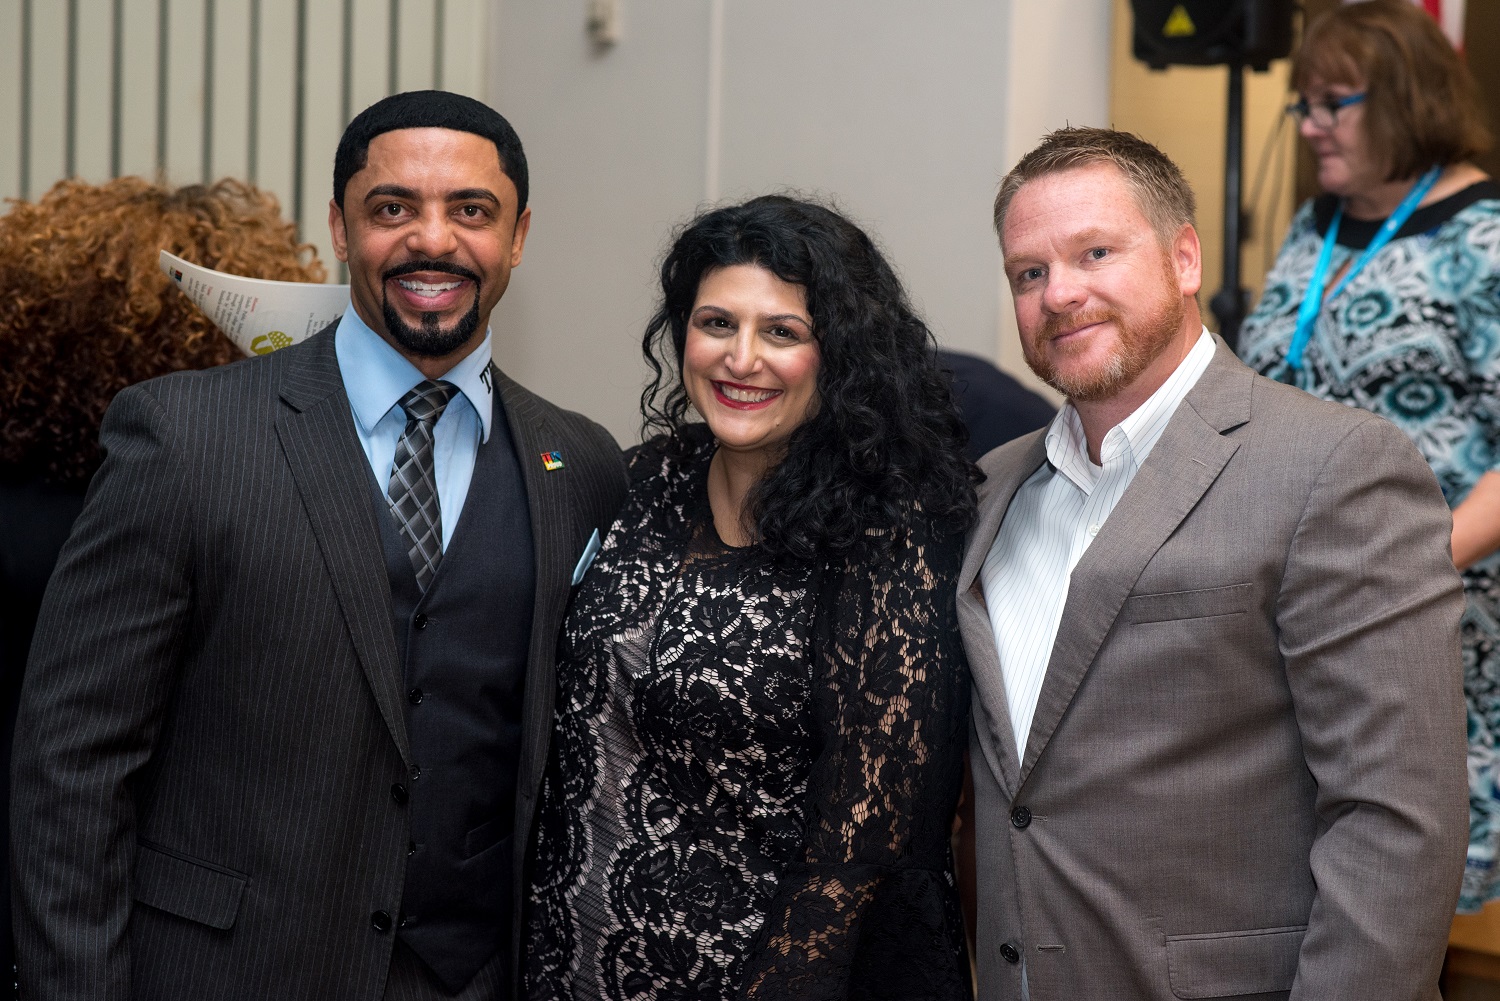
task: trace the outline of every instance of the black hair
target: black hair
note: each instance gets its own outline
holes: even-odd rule
[[[467,96],[439,90],[402,92],[385,98],[363,110],[349,123],[340,140],[335,156],[333,176],[333,198],[342,212],[345,189],[350,178],[367,164],[369,144],[374,138],[387,132],[410,128],[441,128],[471,133],[491,140],[496,147],[502,170],[515,186],[518,195],[517,214],[526,208],[528,197],[528,171],[521,141],[508,121],[492,108]]]
[[[898,278],[871,239],[858,227],[829,207],[782,195],[771,195],[703,213],[680,230],[660,269],[661,301],[645,332],[643,350],[654,375],[642,395],[644,429],[668,433],[678,448],[688,448],[683,432],[689,401],[680,375],[688,324],[702,277],[714,268],[753,263],[804,289],[820,354],[817,409],[788,439],[785,455],[751,493],[750,510],[760,543],[773,557],[805,560],[846,553],[862,542],[885,541],[918,504],[937,525],[956,533],[968,527],[975,513],[975,484],[982,476],[963,454],[968,435],[954,407],[948,378],[936,367],[934,338],[911,307]]]

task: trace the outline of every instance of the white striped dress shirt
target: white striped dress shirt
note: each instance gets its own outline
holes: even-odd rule
[[[981,571],[982,585],[997,648],[1018,754],[1024,760],[1026,742],[1067,597],[1072,570],[1099,532],[1180,404],[1208,366],[1216,346],[1205,327],[1193,348],[1159,389],[1146,402],[1107,433],[1100,446],[1101,466],[1091,462],[1079,414],[1070,403],[1065,405],[1048,427],[1046,442],[1047,461],[1016,492]]]

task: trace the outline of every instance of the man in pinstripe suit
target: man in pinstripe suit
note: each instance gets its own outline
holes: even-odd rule
[[[480,103],[437,91],[388,97],[354,119],[339,146],[330,219],[337,256],[350,264],[352,305],[338,324],[291,348],[211,372],[171,375],[121,392],[103,423],[106,459],[48,592],[27,677],[14,763],[13,858],[20,976],[26,998],[510,998],[523,860],[551,726],[554,643],[572,578],[624,495],[624,471],[616,444],[602,428],[533,396],[490,365],[489,315],[521,257],[530,218],[524,154],[508,122]]]

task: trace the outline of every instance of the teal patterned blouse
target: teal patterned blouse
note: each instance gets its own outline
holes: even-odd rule
[[[1500,185],[1485,180],[1417,211],[1337,298],[1323,305],[1299,371],[1285,363],[1299,308],[1337,202],[1330,195],[1305,203],[1295,215],[1260,302],[1242,327],[1239,352],[1245,363],[1263,374],[1321,397],[1380,413],[1406,432],[1429,462],[1451,507],[1461,502],[1484,473],[1500,467]],[[1464,573],[1468,607],[1462,626],[1470,737],[1471,843],[1459,910],[1475,910],[1500,895],[1500,598],[1500,557],[1497,553]],[[1381,223],[1344,218],[1328,273],[1334,276],[1369,243]]]

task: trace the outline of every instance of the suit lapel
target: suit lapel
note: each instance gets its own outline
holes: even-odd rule
[[[1046,461],[1045,428],[1006,447],[988,466],[994,469],[979,490],[979,515],[967,538],[963,562],[958,579],[958,619],[973,678],[975,726],[986,739],[981,742],[989,766],[1009,793],[1018,787],[1019,760],[991,621],[983,600],[980,574],[1012,499],[1021,485]]]
[[[401,687],[401,673],[391,616],[389,584],[370,497],[370,468],[354,431],[352,414],[335,358],[332,330],[310,340],[300,364],[289,364],[280,390],[287,407],[278,418],[276,430],[323,557],[360,662],[382,716],[405,762],[410,764]]]
[[[1024,784],[1052,736],[1145,566],[1202,498],[1239,446],[1223,433],[1248,421],[1253,376],[1217,337],[1213,360],[1170,420],[1164,432],[1072,574],[1069,591],[1030,730],[1019,779]]]
[[[553,666],[557,635],[570,589],[572,562],[577,556],[574,504],[570,495],[566,453],[561,468],[548,469],[542,456],[565,445],[532,395],[492,366],[491,372],[513,436],[527,496],[533,541],[536,583],[526,695],[528,720],[542,719],[541,743],[524,737],[519,779],[523,789],[539,782],[553,702]]]

